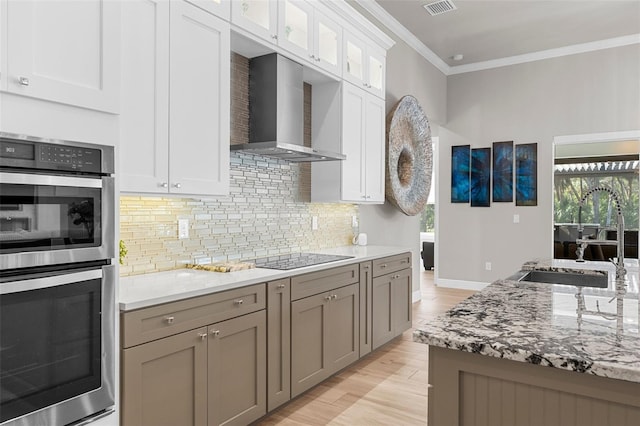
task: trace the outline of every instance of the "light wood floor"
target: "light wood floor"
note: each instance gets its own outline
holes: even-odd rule
[[[412,342],[412,330],[408,330],[403,335],[331,378],[307,392],[259,422],[260,425],[343,425],[347,426],[372,425],[426,425],[427,356],[425,344]],[[413,304],[413,322],[414,328],[443,312],[474,293],[470,291],[438,288],[433,284],[433,271],[422,271],[421,282],[422,300]]]

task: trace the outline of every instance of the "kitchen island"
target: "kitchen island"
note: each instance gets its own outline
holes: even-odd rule
[[[628,290],[624,298],[622,330],[616,327],[616,320],[594,315],[578,314],[578,287],[517,281],[513,279],[498,280],[429,324],[416,324],[414,340],[429,345],[429,369],[428,416],[430,425],[476,424],[501,425],[555,424],[570,425],[640,425],[640,336],[638,332],[638,265],[632,261],[628,266]],[[615,315],[615,303],[608,303],[615,294],[611,278],[608,288],[585,288],[581,290],[588,310],[599,310]],[[529,262],[522,269],[565,271],[580,271],[595,265],[577,265],[573,262]],[[596,268],[610,270],[607,264],[599,263]]]

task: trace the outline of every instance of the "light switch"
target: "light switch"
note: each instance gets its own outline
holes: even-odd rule
[[[513,219],[513,223],[515,224],[520,223],[520,219],[519,214],[514,214]]]
[[[189,220],[187,219],[179,219],[178,222],[178,238],[180,239],[184,239],[189,238]]]
[[[318,216],[312,216],[312,230],[318,230]]]

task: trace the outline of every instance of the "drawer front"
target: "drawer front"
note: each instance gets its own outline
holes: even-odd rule
[[[266,295],[264,283],[246,287],[161,305],[130,312],[123,313],[121,317],[122,345],[125,348],[162,338],[192,329],[260,310],[265,309],[266,305]]]
[[[297,276],[291,278],[291,299],[296,300],[355,283],[359,282],[359,264],[354,264]]]
[[[373,260],[373,277],[375,277],[394,272],[407,268],[411,268],[411,253],[404,253],[404,254]]]

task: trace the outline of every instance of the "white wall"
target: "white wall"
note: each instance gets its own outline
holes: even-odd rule
[[[446,76],[421,56],[412,48],[390,31],[356,3],[349,1],[350,5],[388,34],[397,43],[387,52],[386,63],[386,109],[387,113],[404,95],[412,95],[418,100],[430,122],[432,134],[438,136],[438,126],[446,121]],[[406,216],[387,202],[383,205],[360,205],[360,230],[368,234],[369,244],[401,246],[412,248],[413,258],[413,289],[415,297],[420,288],[420,273],[423,269],[420,256],[420,225],[418,216]]]
[[[640,45],[627,46],[447,77],[447,122],[440,130],[439,215],[439,278],[453,282],[460,281],[489,282],[513,274],[525,260],[550,257],[552,244],[552,145],[554,136],[631,130],[640,129]],[[451,145],[470,144],[474,147],[490,147],[492,142],[512,140],[516,143],[538,143],[538,207],[516,207],[514,203],[492,203],[489,209],[450,203]],[[513,214],[520,214],[520,224],[513,224]],[[492,262],[492,271],[485,271],[485,262]]]

